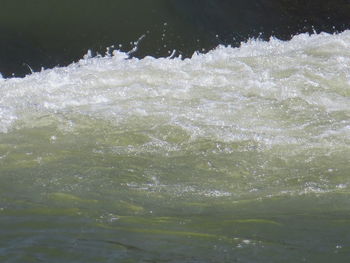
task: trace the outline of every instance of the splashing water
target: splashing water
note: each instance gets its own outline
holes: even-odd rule
[[[234,256],[250,263],[258,258],[263,262],[277,262],[288,251],[287,261],[306,259],[347,258],[349,237],[347,228],[349,211],[350,101],[350,31],[339,34],[299,35],[286,43],[273,38],[268,42],[252,40],[237,48],[220,46],[207,54],[194,54],[191,59],[161,58],[128,59],[128,54],[116,51],[110,56],[85,58],[70,66],[34,73],[22,79],[0,79],[0,214],[11,221],[0,221],[20,237],[28,230],[35,234],[12,244],[10,231],[5,231],[0,240],[4,245],[0,255],[7,257],[14,251],[27,251],[18,255],[18,260],[28,259],[29,255],[40,255],[46,260],[52,259],[49,252],[38,248],[43,241],[53,244],[56,240],[38,232],[36,224],[18,227],[19,222],[52,218],[54,226],[62,220],[60,240],[73,240],[81,253],[94,246],[84,259],[66,247],[56,248],[59,260],[94,262],[106,262],[103,253],[111,260],[166,260],[170,262],[230,262]],[[73,230],[75,224],[83,224],[81,231]],[[322,240],[309,245],[308,239]],[[88,254],[97,256],[94,261],[89,260]],[[303,223],[306,231],[299,229]]]

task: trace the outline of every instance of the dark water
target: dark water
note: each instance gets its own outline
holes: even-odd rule
[[[124,51],[130,51],[139,37],[144,36],[133,56],[142,57],[147,55],[158,56],[168,56],[176,49],[178,55],[190,56],[195,51],[206,51],[215,47],[219,44],[238,46],[241,42],[253,37],[268,39],[271,35],[283,39],[288,39],[297,33],[318,31],[335,32],[350,28],[350,2],[346,0],[335,0],[331,1],[317,0],[306,1],[286,0],[132,0],[125,1],[113,0],[64,0],[58,1],[34,0],[0,0],[0,71],[3,76],[23,76],[31,72],[50,67],[67,65],[79,59],[90,49],[96,52],[105,53],[106,47],[113,46]]]

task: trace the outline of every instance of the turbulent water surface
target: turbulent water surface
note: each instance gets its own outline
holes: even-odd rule
[[[0,79],[0,262],[293,262],[347,262],[350,258],[350,50],[350,31],[338,34],[298,35],[286,43],[272,38],[269,42],[251,40],[237,48],[220,46],[206,54],[196,53],[189,59],[148,57],[127,59],[127,53],[114,51],[113,55],[93,58],[88,56],[69,66],[38,72],[21,79]]]
[[[268,39],[273,36],[286,40],[299,33],[326,32],[330,33],[339,32],[350,28],[350,0],[310,0],[306,1],[286,0],[73,0],[34,0],[0,0],[0,72],[4,77],[23,76],[33,71],[40,71],[41,67],[50,68],[58,65],[65,66],[80,59],[89,49],[95,52],[105,53],[106,47],[112,46],[125,52],[133,48],[135,41],[142,37],[142,42],[137,51],[131,54],[139,58],[149,55],[158,57],[169,56],[173,50],[184,56],[191,56],[194,51],[210,50],[221,44],[236,46],[250,38]]]

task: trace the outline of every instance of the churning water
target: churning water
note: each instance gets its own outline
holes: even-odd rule
[[[238,48],[220,46],[206,54],[194,54],[190,59],[172,58],[129,58],[126,53],[116,51],[110,56],[85,58],[67,67],[44,70],[21,79],[0,79],[0,261],[5,262],[283,262],[346,262],[350,255],[350,30],[339,34],[297,35],[288,43],[273,39],[267,42],[252,39]]]

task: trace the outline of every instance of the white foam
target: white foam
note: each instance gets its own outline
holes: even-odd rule
[[[232,141],[253,140],[262,145],[289,144],[303,145],[313,140],[319,143],[322,138],[336,127],[344,132],[339,133],[339,142],[349,141],[350,93],[350,30],[337,35],[323,34],[315,35],[301,34],[286,42],[275,39],[265,42],[258,40],[250,40],[239,48],[225,47],[221,46],[206,54],[195,54],[189,59],[147,57],[143,59],[128,59],[128,54],[114,50],[113,56],[97,57],[86,56],[78,62],[66,67],[47,70],[32,74],[22,79],[0,79],[0,132],[7,132],[19,120],[25,123],[28,115],[36,117],[61,114],[83,116],[105,119],[117,125],[123,125],[133,118],[154,118],[154,123],[143,123],[139,125],[156,125],[162,123],[180,127],[190,134],[192,138],[205,137],[223,141]]]

